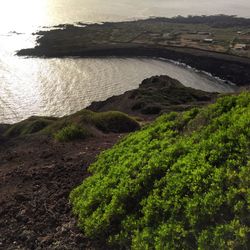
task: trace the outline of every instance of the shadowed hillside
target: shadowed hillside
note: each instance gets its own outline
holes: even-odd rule
[[[183,85],[178,81],[167,76],[153,76],[153,77],[146,79],[140,84],[139,88],[134,90],[128,91],[123,94],[118,96],[114,96],[104,101],[94,102],[87,108],[96,112],[111,110],[115,110],[131,114],[140,115],[138,116],[145,115],[147,116],[150,115],[154,116],[172,111],[182,111],[187,110],[193,107],[196,107],[210,103],[217,97],[217,93],[210,93],[195,89],[187,87]]]

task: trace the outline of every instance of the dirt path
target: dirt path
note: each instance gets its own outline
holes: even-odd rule
[[[96,157],[103,150],[109,148],[117,142],[121,136],[120,134],[112,134],[104,137],[94,138],[85,141],[63,144],[58,143],[46,137],[38,137],[14,140],[8,142],[0,145],[0,248],[5,250],[16,249],[101,249],[98,243],[94,244],[86,239],[77,228],[75,219],[72,215],[68,201],[69,192],[85,178],[88,176],[87,167]]]

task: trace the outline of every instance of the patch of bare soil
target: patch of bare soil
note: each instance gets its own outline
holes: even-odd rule
[[[91,138],[87,140],[67,143],[59,143],[48,137],[39,136],[13,140],[7,142],[1,143],[0,148],[0,249],[8,250],[13,249],[104,249],[107,248],[97,242],[94,243],[85,238],[77,227],[75,218],[72,214],[68,199],[70,191],[84,180],[89,174],[87,168],[95,159],[100,152],[112,146],[121,138],[122,134],[110,134],[103,137]]]

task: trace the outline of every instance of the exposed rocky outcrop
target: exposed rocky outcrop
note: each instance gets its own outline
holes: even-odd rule
[[[100,111],[115,110],[120,111],[131,114],[142,116],[154,116],[158,115],[162,113],[173,111],[183,111],[190,108],[200,106],[209,103],[214,100],[218,93],[209,93],[184,86],[178,81],[167,76],[156,76],[146,79],[140,84],[139,88],[134,90],[128,91],[123,94],[118,96],[114,96],[104,101],[94,102],[87,108],[93,111]]]

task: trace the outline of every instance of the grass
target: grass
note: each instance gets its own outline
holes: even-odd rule
[[[62,142],[66,142],[79,139],[84,139],[88,137],[89,135],[88,131],[87,131],[81,127],[77,126],[73,124],[72,124],[63,128],[55,133],[54,136],[56,140]]]
[[[234,96],[226,96],[220,99],[214,104],[202,109],[193,109],[187,112],[163,115],[153,123],[139,131],[129,135],[111,149],[102,153],[94,164],[89,168],[92,175],[70,193],[70,199],[74,213],[78,218],[78,223],[84,234],[90,238],[106,241],[115,249],[250,249],[250,221],[249,217],[250,191],[250,92]]]
[[[72,115],[60,118],[40,117],[31,117],[26,120],[22,121],[18,123],[1,128],[0,135],[5,138],[14,138],[26,136],[30,136],[36,134],[43,134],[47,135],[54,136],[56,140],[61,141],[66,141],[78,139],[84,139],[90,136],[94,136],[101,133],[122,133],[134,131],[140,128],[139,123],[133,118],[123,113],[119,112],[111,112],[97,113],[90,111],[86,110],[82,110]]]
[[[110,132],[119,133],[125,133],[133,131],[139,129],[139,125],[134,118],[129,117],[128,115],[124,115],[123,113],[115,111],[111,111],[113,112],[108,112],[96,114],[93,117],[93,121],[96,127],[102,131],[106,133]]]
[[[56,121],[56,119],[52,118],[42,117],[38,117],[32,116],[34,117],[31,117],[26,120],[20,122],[13,125],[9,126],[7,130],[3,132],[3,135],[6,137],[18,137],[26,135],[34,134],[42,130],[48,126]]]

